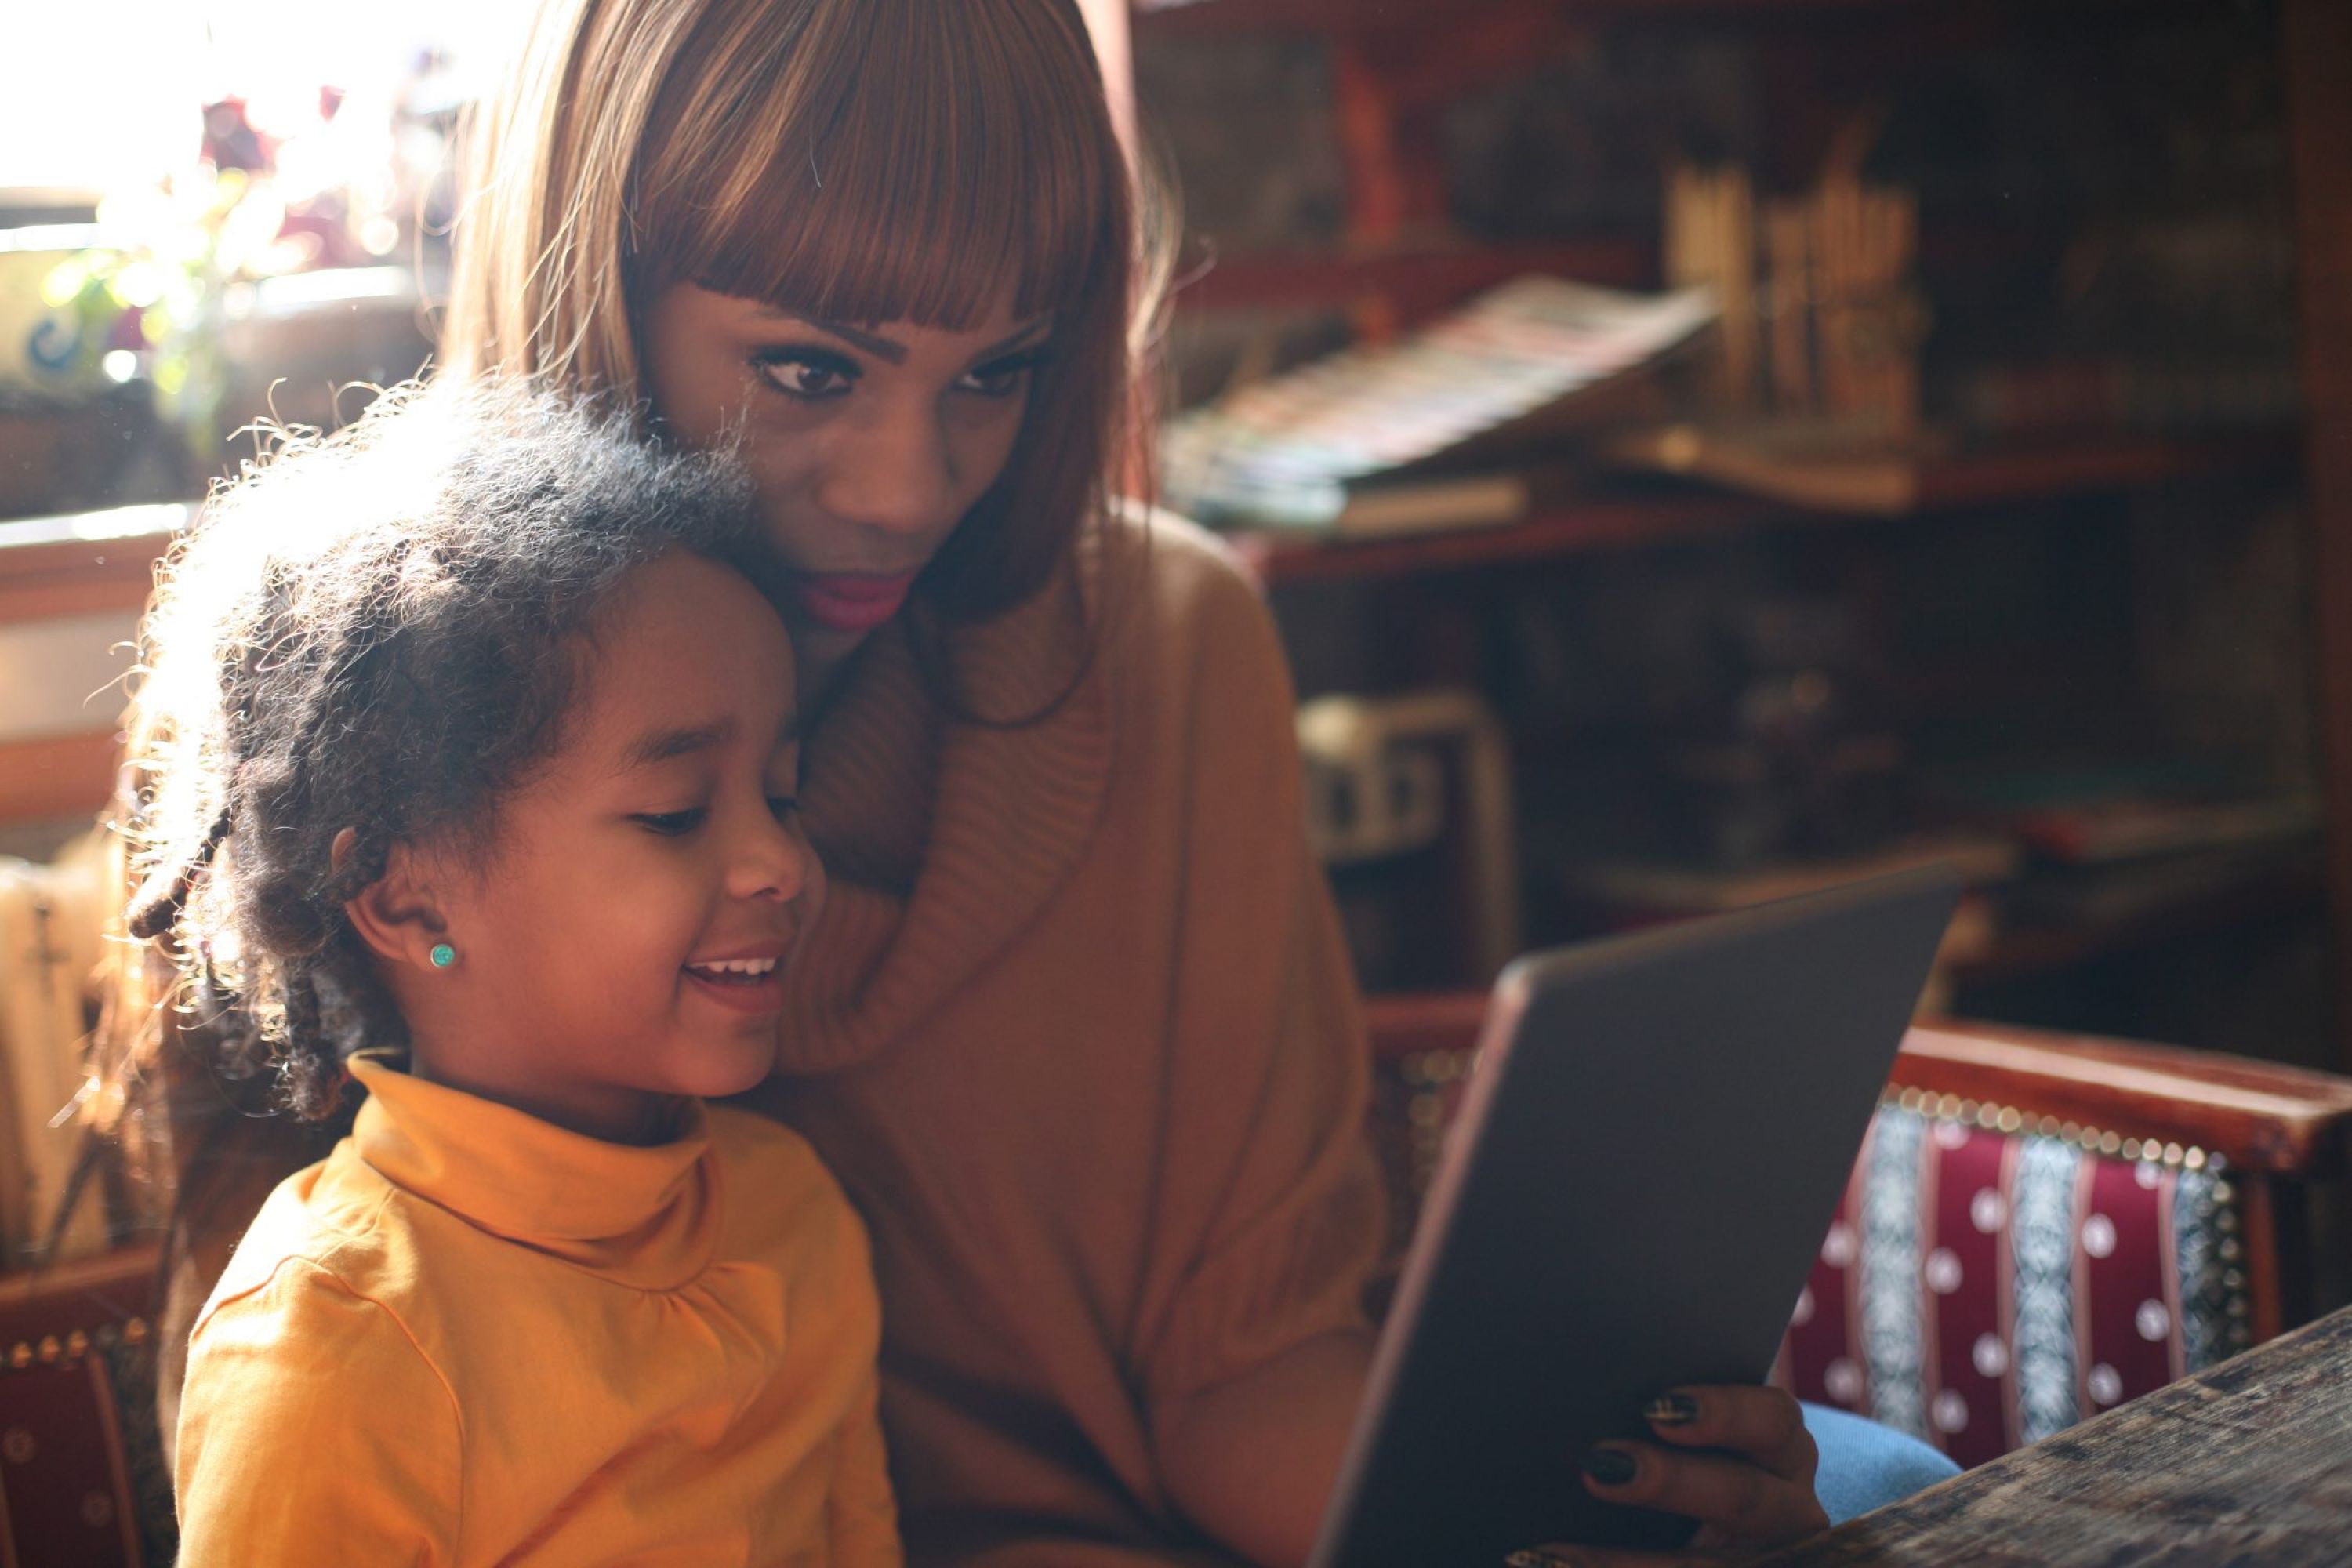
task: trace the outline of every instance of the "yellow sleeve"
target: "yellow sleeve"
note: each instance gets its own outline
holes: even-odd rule
[[[830,1553],[828,1561],[837,1568],[898,1568],[904,1561],[898,1530],[894,1495],[887,1467],[886,1448],[877,1412],[877,1379],[870,1371],[841,1434],[840,1457],[827,1506]]]
[[[307,1260],[288,1259],[261,1286],[215,1305],[192,1334],[176,1444],[174,1484],[180,1520],[182,1568],[268,1568],[278,1564],[410,1565],[424,1568],[455,1562],[460,1520],[461,1428],[454,1394],[395,1315]]]

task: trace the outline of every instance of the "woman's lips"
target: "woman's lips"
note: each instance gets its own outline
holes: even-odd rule
[[[889,575],[850,574],[805,574],[795,578],[795,589],[808,618],[828,630],[860,633],[870,631],[890,619],[900,609],[918,574],[910,572]]]

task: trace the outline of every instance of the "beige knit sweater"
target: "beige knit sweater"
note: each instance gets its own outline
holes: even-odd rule
[[[883,1408],[911,1563],[1129,1567],[1198,1552],[1173,1515],[1149,1441],[1151,1402],[1214,1386],[1318,1334],[1360,1323],[1360,1290],[1381,1235],[1379,1183],[1360,1130],[1365,1061],[1352,982],[1323,879],[1305,850],[1290,685],[1268,614],[1226,554],[1195,529],[1166,521],[1115,524],[1088,574],[1087,595],[1114,607],[1102,652],[1068,700],[1040,724],[1008,729],[950,721],[928,696],[903,633],[886,627],[861,652],[807,744],[802,803],[833,879],[828,904],[790,980],[782,1072],[751,1100],[802,1131],[829,1163],[871,1228],[884,1309]],[[974,712],[1032,712],[1066,684],[1079,640],[1078,589],[1067,584],[956,646],[955,668]]]

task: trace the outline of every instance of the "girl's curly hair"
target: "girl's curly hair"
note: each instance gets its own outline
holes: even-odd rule
[[[125,918],[131,936],[160,940],[177,965],[184,998],[232,1078],[272,1071],[278,1101],[306,1119],[335,1110],[344,1057],[362,1046],[404,1044],[404,1029],[344,913],[345,902],[383,875],[394,843],[456,843],[478,858],[495,851],[498,802],[558,746],[596,610],[631,569],[677,548],[732,565],[771,593],[776,581],[746,478],[729,454],[681,455],[646,443],[624,411],[512,383],[396,388],[350,427],[324,438],[298,434],[212,499],[200,523],[167,561],[141,637],[145,791],[131,827],[137,890]]]

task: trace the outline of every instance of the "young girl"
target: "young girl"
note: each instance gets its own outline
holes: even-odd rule
[[[930,1563],[1118,1568],[1182,1560],[1294,1564],[1307,1555],[1360,1398],[1372,1344],[1361,1301],[1382,1237],[1381,1190],[1360,1122],[1368,1069],[1353,983],[1322,873],[1305,846],[1291,689],[1271,619],[1230,557],[1197,531],[1119,507],[1110,492],[1129,452],[1130,326],[1150,317],[1128,171],[1076,0],[542,0],[530,47],[479,118],[441,356],[448,375],[520,372],[646,405],[652,427],[688,448],[739,438],[767,530],[792,571],[784,599],[804,714],[803,821],[834,876],[832,896],[785,987],[778,1073],[751,1101],[806,1135],[870,1224],[885,1312],[882,1404],[910,1560]],[[1705,1388],[1662,1404],[1653,1441],[1559,1459],[1562,1483],[1706,1520],[1720,1542],[1769,1546],[1818,1528],[1813,1444],[1793,1400],[1766,1388]],[[238,1216],[227,1195],[184,1237],[194,1258]]]
[[[783,969],[820,905],[821,879],[793,808],[798,766],[792,657],[743,487],[723,461],[666,457],[557,398],[498,388],[389,397],[351,430],[278,459],[219,497],[171,568],[150,622],[148,707],[173,721],[145,821],[156,840],[133,931],[169,935],[200,1013],[232,1005],[248,1029],[227,1069],[268,1068],[292,1110],[324,1117],[351,1091],[366,1095],[349,1135],[269,1197],[194,1325],[175,1451],[183,1564],[626,1563],[890,1564],[900,1561],[874,1400],[877,1320],[864,1229],[805,1142],[771,1121],[702,1100],[756,1084],[773,1068]]]

